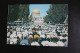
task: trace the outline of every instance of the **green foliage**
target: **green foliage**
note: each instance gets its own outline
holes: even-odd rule
[[[32,13],[28,19],[30,21],[32,21]]]
[[[53,23],[63,23],[68,14],[68,5],[66,4],[53,4],[49,7],[51,8],[47,11],[48,16],[47,14],[44,20],[44,21],[48,23],[50,20],[51,23],[55,22]]]
[[[19,9],[19,5],[8,5],[8,19],[6,19],[10,22],[12,22],[16,20],[17,19],[18,19],[19,14],[18,16]]]
[[[16,4],[17,5],[8,5],[8,20],[7,18],[8,22],[12,22],[16,20],[22,20],[22,17],[24,21],[28,21],[28,16],[30,12],[29,11],[29,4],[18,4],[20,5]]]
[[[24,21],[28,21],[28,16],[30,12],[29,11],[29,4],[22,4],[24,5],[20,4],[19,9],[20,7],[19,18],[21,21],[23,17]]]

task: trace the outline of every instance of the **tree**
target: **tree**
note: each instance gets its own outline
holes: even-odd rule
[[[29,4],[17,4],[15,5],[8,5],[8,20],[7,18],[8,22],[12,22],[18,20],[22,20],[23,17],[24,21],[28,21],[28,17],[30,12],[29,11]]]
[[[24,21],[28,21],[28,17],[30,12],[29,11],[29,4],[22,4],[24,5],[20,4],[19,8],[20,10],[19,14],[19,18],[21,21],[23,17]]]
[[[29,21],[32,21],[32,13],[28,18]]]
[[[7,20],[8,22],[12,22],[18,19],[19,15],[18,16],[19,9],[19,5],[8,5],[8,16]]]
[[[48,16],[47,14],[45,18],[45,22],[47,22],[48,24],[49,20],[52,24],[54,22],[55,23],[63,23],[68,14],[68,5],[66,4],[52,4],[50,7],[50,8],[47,12]]]

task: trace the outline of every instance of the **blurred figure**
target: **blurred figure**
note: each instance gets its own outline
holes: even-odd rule
[[[29,43],[30,45],[33,40],[33,36],[30,34],[28,37]]]
[[[58,46],[57,43],[51,42],[49,42],[49,46]]]
[[[49,46],[49,41],[43,41],[41,42],[42,46]]]
[[[34,38],[33,37],[34,41],[39,41],[39,39],[40,35],[36,32],[36,28],[33,28],[32,31],[33,34],[32,34]]]
[[[17,44],[17,37],[15,29],[10,36],[10,44]]]
[[[65,44],[61,41],[58,41],[57,44],[58,46],[63,47],[64,45]]]
[[[40,36],[40,40],[43,41],[47,40],[46,39],[45,34],[41,34]]]
[[[21,32],[17,32],[17,37],[18,35],[20,42],[22,39],[22,33]]]
[[[7,38],[7,44],[10,44],[10,38]]]
[[[32,41],[31,46],[40,46],[38,42],[33,42]]]
[[[29,45],[28,40],[26,40],[26,38],[20,42],[20,45]]]

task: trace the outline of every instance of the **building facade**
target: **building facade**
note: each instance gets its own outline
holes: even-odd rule
[[[34,9],[32,12],[32,21],[33,21],[35,25],[40,25],[44,23],[44,21],[43,16],[40,16],[40,11],[38,9]]]

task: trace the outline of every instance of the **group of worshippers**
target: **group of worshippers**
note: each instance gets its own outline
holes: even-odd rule
[[[26,31],[29,29],[24,29],[24,26],[23,28],[19,27],[15,29],[14,29],[10,27],[11,28],[7,29],[7,44],[14,44],[25,45],[38,46],[62,46],[60,47],[66,46],[64,47],[68,46],[68,35],[65,34],[61,35],[59,34],[61,33],[58,33],[57,28],[56,31],[55,29],[56,33],[54,33],[54,35],[53,34],[47,34],[49,33],[41,34],[41,31],[38,31],[38,33],[36,28],[32,28],[32,32],[30,31],[31,32]],[[58,37],[57,35],[56,37],[55,34],[58,34]]]

